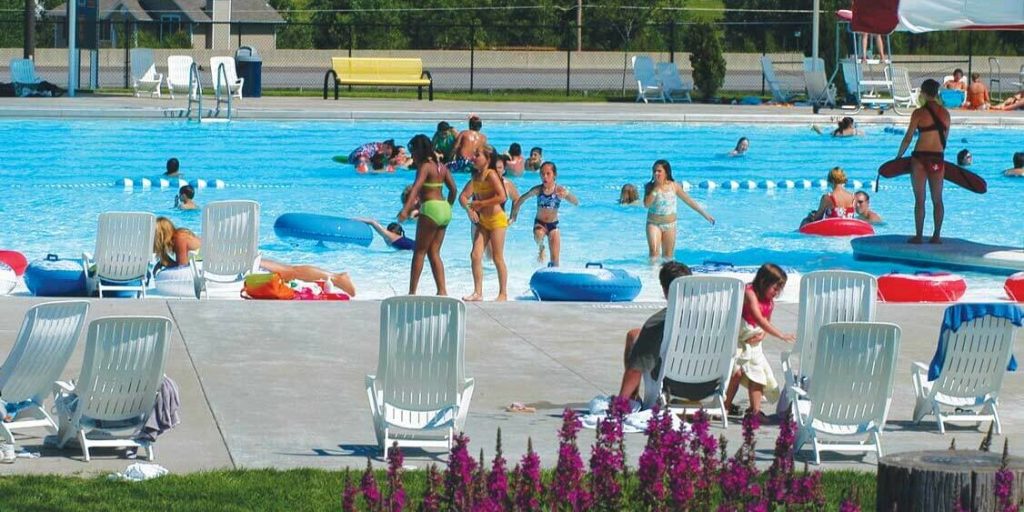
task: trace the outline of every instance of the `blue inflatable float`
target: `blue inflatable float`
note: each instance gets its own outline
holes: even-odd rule
[[[346,218],[340,217],[307,213],[286,213],[277,218],[274,225],[275,234],[282,239],[289,238],[329,242],[353,244],[364,246],[369,246],[374,238],[370,227],[362,222]]]
[[[570,269],[555,267],[540,269],[533,274],[530,281],[530,288],[539,300],[546,301],[615,302],[631,301],[640,293],[642,286],[640,278],[622,269],[605,269],[601,263],[587,263],[585,269]]]
[[[34,296],[84,296],[86,289],[86,282],[81,259],[62,259],[53,254],[48,254],[46,258],[34,261],[28,265],[25,271],[24,278],[26,286]]]

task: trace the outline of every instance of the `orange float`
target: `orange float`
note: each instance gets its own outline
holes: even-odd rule
[[[960,275],[943,272],[919,272],[914,274],[893,273],[884,275],[878,278],[878,299],[887,302],[955,302],[963,296],[967,288],[964,278]]]

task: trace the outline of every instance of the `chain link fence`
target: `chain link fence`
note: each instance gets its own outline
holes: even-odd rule
[[[403,23],[396,24],[292,23],[215,23],[147,22],[110,20],[98,22],[97,86],[101,88],[130,88],[129,48],[153,48],[158,71],[165,73],[167,56],[191,55],[204,69],[204,82],[210,83],[209,58],[233,54],[241,46],[255,47],[262,59],[263,89],[321,90],[331,57],[417,57],[433,76],[436,90],[479,92],[519,90],[563,91],[567,94],[591,93],[636,95],[630,59],[637,55],[649,55],[654,61],[675,62],[685,80],[692,76],[690,57],[684,42],[689,22],[646,23],[633,25],[591,23],[580,27],[570,24],[528,24],[503,22],[478,25]],[[777,76],[794,91],[803,89],[803,56],[810,53],[811,23],[807,21],[724,21],[715,23],[721,34],[726,73],[722,91],[732,94],[765,94],[760,56],[771,55]],[[999,57],[990,71],[986,56],[901,56],[896,46],[896,59],[909,68],[915,83],[924,76],[940,77],[958,67],[979,71],[1008,90],[1016,87],[1024,60],[1019,57]],[[66,24],[47,18],[35,24],[36,68],[44,79],[61,85],[67,82]],[[0,19],[0,80],[9,80],[7,62],[22,55],[23,18]],[[836,51],[847,54],[850,37],[822,23],[822,54],[833,70]],[[88,51],[82,51],[80,84],[88,84],[92,63]]]

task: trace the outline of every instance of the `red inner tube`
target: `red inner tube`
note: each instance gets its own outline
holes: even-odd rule
[[[960,299],[966,291],[967,287],[963,277],[956,274],[923,272],[915,274],[903,274],[895,273],[882,276],[878,278],[878,299],[887,302],[954,302]]]
[[[1024,302],[1024,272],[1019,272],[1007,278],[1004,285],[1004,289],[1010,299],[1016,302]]]
[[[863,220],[847,218],[827,218],[818,221],[807,223],[799,228],[799,232],[806,234],[822,236],[849,236],[874,235],[874,230],[871,224]]]
[[[28,264],[27,260],[23,254],[19,252],[11,250],[0,250],[0,261],[6,264],[12,268],[17,276],[22,276]]]

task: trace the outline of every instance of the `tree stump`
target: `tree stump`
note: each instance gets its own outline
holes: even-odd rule
[[[1002,465],[1002,455],[998,453],[969,450],[936,450],[900,453],[885,456],[878,462],[876,511],[885,512],[934,512],[953,511],[958,498],[965,509],[975,511],[996,511],[995,484],[995,475]],[[1024,457],[1007,457],[1007,468],[1014,473],[1011,499],[1014,504],[1024,497]]]

